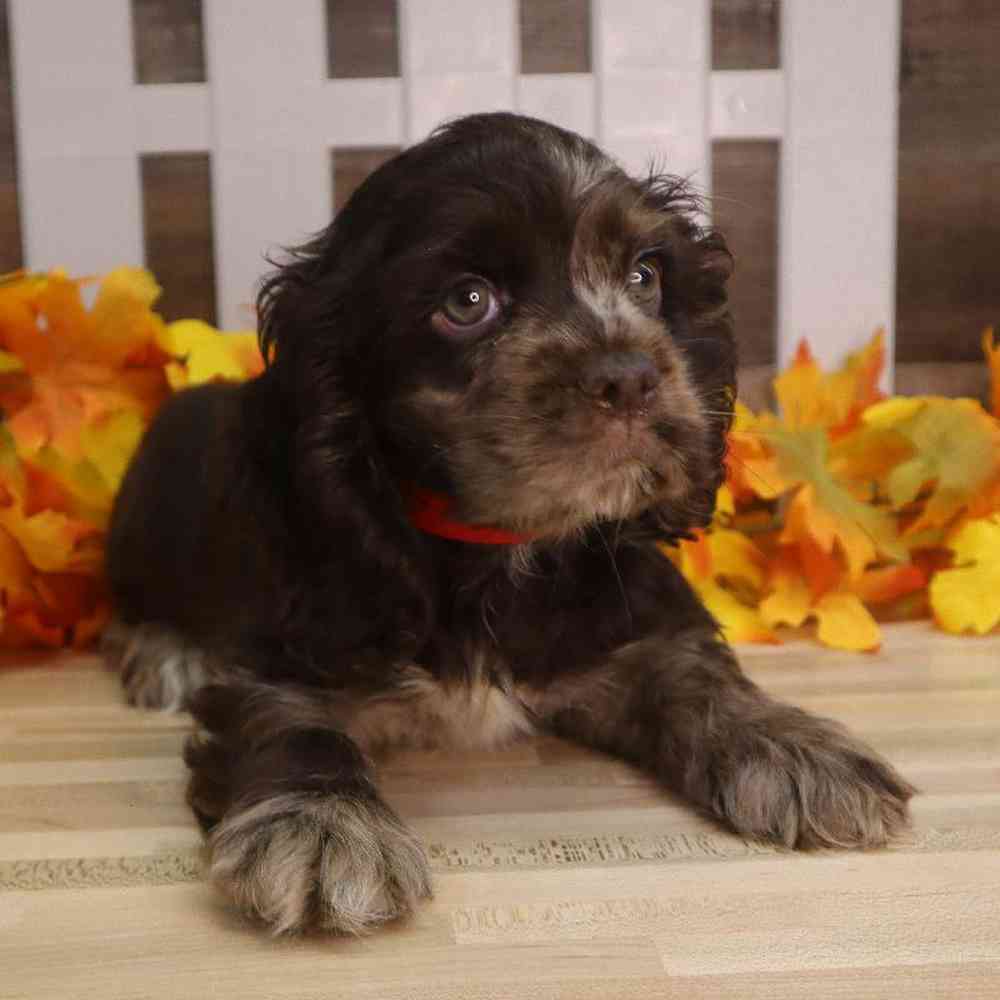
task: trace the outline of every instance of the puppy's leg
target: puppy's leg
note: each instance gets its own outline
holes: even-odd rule
[[[128,703],[136,707],[169,711],[180,711],[186,708],[189,698],[208,678],[207,659],[201,650],[187,642],[176,632],[153,624],[127,625],[119,621],[112,621],[101,637],[101,651],[109,666],[120,674]]]
[[[624,647],[606,667],[547,692],[539,701],[556,733],[626,756],[657,776],[668,786],[742,835],[794,847],[872,847],[884,844],[908,825],[907,802],[915,790],[873,751],[838,724],[773,700],[743,675],[730,648],[704,629],[669,638],[654,637]]]
[[[268,924],[275,933],[317,928],[356,934],[408,913],[431,892],[427,860],[420,843],[379,796],[359,747],[334,726],[331,707],[309,692],[251,683],[208,684],[193,699],[190,707],[201,728],[187,745],[184,756],[191,770],[188,799],[208,836],[211,877],[243,912]]]

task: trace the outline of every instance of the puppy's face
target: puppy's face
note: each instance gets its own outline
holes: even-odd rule
[[[692,224],[690,198],[670,179],[634,181],[585,140],[539,122],[512,116],[483,116],[464,120],[401,157],[385,176],[374,175],[346,211],[362,218],[380,210],[384,228],[377,253],[353,284],[376,319],[362,351],[365,386],[380,442],[396,476],[449,492],[461,518],[541,535],[566,534],[598,519],[627,519],[654,507],[664,527],[680,531],[707,520],[720,474],[722,439],[731,407],[732,345],[723,285],[729,266],[724,244]]]

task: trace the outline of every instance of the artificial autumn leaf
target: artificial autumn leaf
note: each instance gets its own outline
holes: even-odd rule
[[[850,491],[833,477],[828,466],[829,442],[822,428],[810,427],[797,430],[773,430],[768,440],[778,459],[778,471],[784,481],[800,485],[787,508],[785,526],[779,539],[785,544],[808,538],[827,554],[833,553],[835,545],[845,559],[849,574],[855,578],[880,555],[900,561],[906,557],[905,549],[898,542],[894,520],[884,512],[857,500]]]
[[[112,497],[117,491],[132,456],[139,444],[145,429],[145,423],[141,415],[133,410],[123,410],[102,421],[93,423],[84,428],[81,433],[82,447],[87,460],[100,475]]]
[[[790,368],[775,379],[774,390],[785,425],[792,428],[827,427],[835,436],[855,426],[863,409],[882,397],[877,385],[884,365],[884,333],[879,329],[865,348],[851,354],[841,368],[831,374],[823,374],[805,341],[800,343]]]
[[[780,641],[764,623],[756,609],[741,602],[730,592],[718,584],[708,581],[702,587],[697,588],[699,596],[707,609],[720,625],[723,638],[730,643],[761,643],[776,644]]]
[[[846,650],[863,651],[877,648],[881,641],[879,627],[856,595],[843,590],[830,591],[815,599],[805,579],[796,573],[787,549],[771,579],[772,591],[760,605],[760,618],[769,627],[780,625],[799,627],[814,618],[817,622],[817,638],[826,645]]]
[[[764,624],[755,608],[742,600],[727,585],[743,592],[759,589],[764,579],[763,556],[748,538],[737,532],[721,530],[708,533],[697,531],[693,539],[681,541],[679,551],[679,566],[709,611],[719,623],[724,637],[728,642],[778,642],[776,638]]]
[[[257,345],[256,335],[252,333],[222,333],[206,323],[196,320],[181,320],[168,325],[157,338],[158,345],[175,360],[166,366],[166,374],[173,390],[217,380],[242,380],[262,370],[263,364]]]
[[[21,455],[29,457],[50,446],[72,461],[83,457],[79,433],[89,422],[126,409],[138,409],[148,416],[164,399],[162,376],[138,377],[115,368],[149,341],[163,324],[148,308],[159,290],[147,273],[134,269],[118,269],[101,282],[94,310],[87,312],[80,297],[80,284],[57,271],[43,278],[33,276],[0,285],[0,343],[21,360],[28,383],[17,374],[0,377],[0,403]]]
[[[756,416],[744,405],[737,400],[734,409],[734,416],[732,428],[729,434],[726,459],[727,485],[735,503],[750,498],[775,499],[790,488],[778,471],[778,461],[768,442],[768,436],[778,424],[773,415],[765,413]]]
[[[930,601],[936,620],[946,630],[957,633],[968,631],[984,634],[1000,625],[1000,514],[990,518],[966,522],[956,534],[949,545],[956,567],[936,573],[929,587]]]
[[[761,603],[759,608],[762,620],[768,627],[774,627],[782,624],[797,628],[803,624],[808,616],[813,603],[813,596],[806,581],[796,570],[791,554],[787,551],[775,562],[769,582],[771,592]]]
[[[834,592],[824,595],[814,606],[812,611],[818,622],[817,637],[821,642],[832,647],[852,651],[873,651],[881,645],[881,636],[878,624],[855,594],[846,592]]]
[[[14,372],[20,372],[24,371],[24,364],[17,356],[5,351],[0,351],[0,376]]]
[[[88,356],[116,369],[156,340],[164,325],[162,319],[150,309],[163,291],[149,272],[138,268],[118,268],[102,278],[91,314],[91,319],[96,335],[94,344],[88,349],[81,345],[80,357]]]
[[[867,605],[881,605],[891,603],[923,589],[927,583],[927,573],[919,566],[912,563],[899,565],[880,567],[866,571],[853,585],[853,592]]]
[[[914,397],[887,400],[868,409],[863,418],[866,426],[895,432],[909,443],[913,451],[911,457],[895,466],[886,479],[888,497],[894,509],[900,509],[913,502],[925,487],[934,486],[921,512],[906,529],[908,533],[945,526],[970,503],[983,488],[1000,474],[1000,424],[990,417],[975,400],[937,397]]]
[[[99,576],[103,540],[113,500],[129,460],[151,418],[173,389],[221,377],[243,379],[259,373],[264,365],[253,334],[227,336],[203,324],[173,325],[172,337],[152,307],[161,290],[148,271],[123,267],[101,278],[92,308],[85,307],[80,289],[88,282],[72,280],[59,270],[44,274],[19,273],[0,279],[0,404],[4,417],[0,442],[0,644],[82,645],[91,640],[109,619],[109,602]]]

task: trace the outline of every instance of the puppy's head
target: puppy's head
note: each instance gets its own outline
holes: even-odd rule
[[[395,483],[413,482],[449,493],[460,518],[545,537],[570,533],[596,520],[653,517],[664,534],[680,534],[709,520],[718,483],[733,397],[734,349],[725,290],[731,260],[722,238],[696,224],[697,203],[683,183],[672,177],[630,178],[590,142],[543,122],[508,114],[488,114],[455,121],[370,175],[332,225],[266,284],[260,300],[263,343],[302,425],[303,461],[313,463],[317,488],[324,475],[367,480],[383,498]]]

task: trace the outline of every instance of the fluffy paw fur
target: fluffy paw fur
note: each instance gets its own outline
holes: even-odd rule
[[[742,732],[729,753],[713,769],[708,778],[714,789],[710,810],[741,835],[796,848],[872,848],[884,845],[904,831],[909,823],[907,803],[915,791],[892,767],[836,723],[789,708],[768,724],[753,726]]]
[[[190,698],[207,680],[206,658],[201,650],[186,643],[177,635],[169,630],[151,625],[128,626],[116,621],[109,626],[102,637],[102,653],[111,667],[119,671],[128,704],[140,708],[167,711],[180,711],[188,707]]]
[[[427,858],[417,839],[379,799],[289,793],[272,797],[226,816],[210,835],[211,877],[245,914],[264,922],[277,934],[316,928],[358,935],[411,912],[431,891]]]

